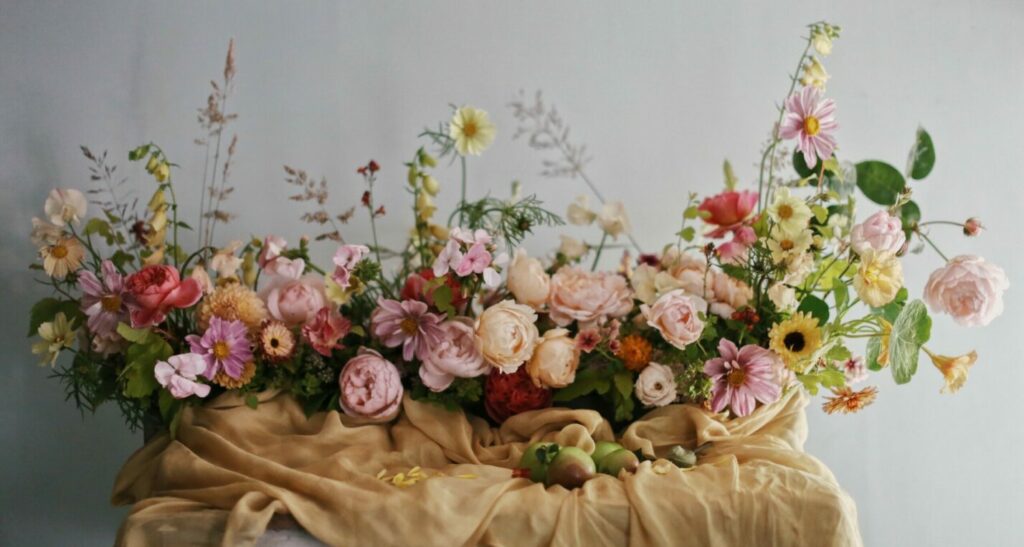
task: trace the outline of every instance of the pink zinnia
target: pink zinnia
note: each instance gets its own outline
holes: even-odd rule
[[[782,392],[776,380],[776,371],[779,359],[775,354],[768,350],[755,345],[747,345],[740,349],[732,342],[723,338],[718,345],[719,357],[708,360],[705,364],[704,371],[713,381],[711,406],[714,412],[720,412],[728,406],[736,416],[748,416],[754,409],[757,401],[766,404],[776,401]]]
[[[118,323],[125,322],[128,316],[128,310],[124,300],[124,277],[118,273],[113,263],[109,260],[104,260],[101,265],[102,275],[102,281],[93,272],[86,270],[81,271],[78,276],[78,284],[83,293],[81,308],[88,318],[87,325],[90,331],[95,335],[103,337],[116,337],[116,331]]]
[[[821,91],[813,87],[806,87],[790,96],[785,102],[786,114],[779,128],[779,135],[785,139],[798,138],[798,147],[803,154],[807,166],[813,168],[817,163],[818,158],[825,160],[829,158],[837,145],[832,133],[839,127],[834,117],[835,105],[832,99],[821,99]]]
[[[247,335],[247,327],[243,322],[236,320],[229,321],[216,317],[212,317],[208,328],[201,338],[195,334],[185,337],[190,346],[191,352],[202,356],[206,363],[205,377],[212,379],[222,370],[231,378],[236,379],[241,376],[247,363],[253,360],[253,355]]]
[[[412,360],[414,356],[422,360],[431,344],[435,344],[441,339],[442,333],[440,326],[442,319],[440,315],[429,313],[427,303],[415,300],[405,300],[401,302],[383,298],[378,300],[378,308],[371,314],[371,329],[373,334],[380,339],[385,346],[390,348],[403,346],[403,359],[408,362]]]

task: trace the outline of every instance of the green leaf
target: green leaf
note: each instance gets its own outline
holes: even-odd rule
[[[39,326],[44,323],[52,321],[55,316],[59,313],[64,313],[69,321],[74,320],[76,324],[80,325],[81,311],[77,302],[68,300],[59,300],[55,298],[44,298],[32,306],[30,313],[30,323],[27,337],[31,337],[37,335]]]
[[[724,181],[726,190],[734,190],[738,183],[738,180],[734,172],[730,162],[727,160],[723,160],[723,169]]]
[[[851,351],[843,345],[835,345],[826,353],[826,358],[831,361],[846,361],[852,357]]]
[[[911,234],[914,230],[921,219],[921,212],[917,203],[911,200],[904,204],[900,209],[899,214],[906,237],[909,239]]]
[[[124,323],[119,323],[117,327],[117,333],[123,338],[130,342],[146,345],[150,339],[151,330],[147,329],[135,329]]]
[[[130,161],[137,161],[141,159],[147,155],[151,147],[147,144],[148,145],[142,145],[130,151],[128,155]]]
[[[126,367],[123,372],[125,380],[124,395],[130,398],[146,398],[159,386],[154,374],[154,367],[157,361],[165,360],[173,354],[171,346],[161,338],[146,331],[147,338],[144,343],[135,343],[129,346],[125,352]]]
[[[450,318],[455,315],[455,310],[452,305],[452,301],[453,297],[451,287],[445,284],[443,284],[436,288],[431,294],[435,305],[440,312],[447,314]]]
[[[878,362],[881,346],[881,336],[875,336],[868,339],[866,346],[865,362],[868,368],[873,371],[880,371],[883,367]]]
[[[107,238],[111,237],[110,225],[107,221],[97,217],[94,217],[87,222],[84,229],[84,235],[99,234]]]
[[[632,373],[625,371],[617,372],[613,377],[613,381],[617,391],[622,397],[629,398],[632,394],[634,382]]]
[[[917,131],[915,143],[909,154],[907,171],[912,179],[919,180],[924,179],[932,170],[936,159],[934,146],[931,137],[924,129],[919,127]]]
[[[797,148],[794,152],[792,161],[794,169],[801,178],[816,177],[818,173],[812,168],[808,167],[802,152]]]
[[[829,306],[825,301],[812,294],[808,294],[803,299],[796,311],[808,313],[812,316],[818,319],[820,325],[824,325],[828,321],[829,315]]]
[[[894,323],[903,309],[909,294],[907,289],[904,287],[898,291],[896,296],[891,302],[880,308],[872,308],[873,312],[890,323]]]
[[[816,219],[819,224],[825,224],[828,218],[828,210],[824,207],[820,205],[816,204],[811,206],[811,209]]]
[[[684,218],[690,220],[698,218],[700,215],[700,209],[696,206],[690,206],[685,209],[683,214]]]
[[[245,403],[249,408],[253,409],[257,409],[259,402],[258,397],[254,394],[248,394],[245,399]]]
[[[608,377],[602,376],[595,369],[589,368],[578,372],[573,383],[566,387],[557,391],[553,396],[553,400],[557,402],[563,402],[572,400],[592,392],[605,393],[610,389],[610,382]]]
[[[128,265],[135,261],[135,257],[129,253],[121,250],[116,250],[110,259],[117,268],[123,268]]]
[[[685,227],[679,234],[682,239],[687,242],[692,242],[695,237],[695,227]]]
[[[829,367],[820,372],[821,382],[822,386],[830,388],[842,387],[846,381],[845,374],[841,371],[835,368]]]
[[[849,302],[849,294],[847,284],[841,283],[832,283],[832,291],[835,303],[836,310],[840,310]]]
[[[932,321],[923,302],[919,300],[913,300],[904,307],[894,323],[889,346],[889,360],[894,379],[898,385],[909,382],[916,370],[921,346],[929,340]]]
[[[899,195],[905,190],[906,183],[904,177],[896,168],[884,162],[872,160],[856,163],[857,185],[870,200],[880,205],[892,205],[896,203]]]

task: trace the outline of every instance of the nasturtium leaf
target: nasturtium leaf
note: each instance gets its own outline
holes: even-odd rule
[[[877,371],[883,368],[878,362],[878,358],[881,350],[881,336],[875,336],[868,339],[866,346],[865,361],[868,368],[873,371]]]
[[[903,309],[909,294],[906,288],[902,287],[897,293],[896,297],[889,303],[879,308],[872,308],[873,313],[881,317],[890,323],[894,323],[900,313]]]
[[[906,185],[904,177],[895,167],[880,161],[869,160],[856,164],[856,183],[863,193],[873,202],[883,205],[892,205],[896,203],[899,195],[904,190]]]
[[[827,303],[813,294],[808,294],[803,298],[796,311],[807,313],[816,318],[822,326],[828,321],[829,315],[829,307]]]
[[[893,324],[889,347],[889,360],[894,379],[897,384],[903,384],[908,382],[916,371],[921,347],[930,338],[930,334],[932,321],[923,302],[919,300],[913,300],[905,306]]]
[[[922,128],[918,128],[914,145],[909,154],[907,171],[912,179],[919,180],[924,179],[932,170],[936,159],[934,146],[930,135]]]
[[[902,225],[903,230],[908,240],[921,218],[921,212],[919,206],[913,201],[909,201],[900,208],[899,215]]]

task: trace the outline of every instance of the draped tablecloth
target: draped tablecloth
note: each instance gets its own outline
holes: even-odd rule
[[[389,424],[368,423],[332,411],[307,418],[296,401],[283,393],[264,392],[255,410],[231,394],[183,412],[176,438],[158,437],[132,455],[118,475],[112,497],[113,504],[135,504],[118,533],[118,545],[253,545],[276,515],[289,515],[315,538],[332,545],[588,545],[779,545],[836,546],[861,545],[855,505],[824,464],[802,451],[807,432],[804,394],[792,389],[776,403],[762,407],[749,416],[729,421],[693,405],[671,405],[652,412],[626,429],[620,441],[627,448],[662,457],[676,444],[691,448],[710,442],[695,468],[683,471],[664,459],[642,463],[637,473],[619,478],[600,475],[575,491],[510,476],[528,443],[545,439],[591,451],[596,441],[613,439],[612,427],[594,411],[553,408],[516,415],[495,429],[482,419],[405,398],[401,418]],[[403,487],[385,479],[417,466],[430,478]]]

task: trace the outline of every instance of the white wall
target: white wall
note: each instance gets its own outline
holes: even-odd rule
[[[393,213],[384,220],[384,239],[396,242],[406,227],[402,163],[418,145],[417,131],[448,116],[448,103],[470,103],[491,111],[500,131],[495,147],[470,165],[473,193],[503,192],[514,177],[561,209],[581,188],[579,183],[538,178],[539,156],[510,139],[514,124],[505,105],[518,89],[543,88],[596,156],[589,171],[607,194],[627,202],[639,239],[651,248],[671,238],[687,191],[714,192],[720,185],[720,161],[728,156],[745,182],[753,179],[759,149],[800,49],[803,24],[823,18],[842,24],[845,34],[826,63],[833,76],[828,92],[838,102],[840,155],[848,159],[880,158],[901,166],[918,123],[926,125],[938,146],[936,171],[914,191],[928,218],[960,219],[979,214],[991,229],[980,239],[966,240],[952,230],[940,233],[950,253],[975,252],[1001,264],[1012,278],[1005,316],[986,329],[960,330],[944,316],[935,321],[934,346],[949,353],[978,348],[981,358],[964,390],[954,397],[939,395],[940,377],[925,365],[911,385],[898,387],[879,374],[880,400],[862,414],[834,418],[811,406],[809,450],[827,463],[857,502],[867,545],[1008,545],[1024,538],[1024,430],[1021,406],[1024,300],[1019,224],[1014,221],[1024,203],[1021,178],[1024,5],[1017,2],[881,1],[859,2],[441,2],[377,3],[287,2],[43,2],[3,0],[0,9],[0,272],[4,311],[0,316],[4,354],[0,385],[0,544],[109,544],[124,510],[108,507],[108,494],[118,466],[142,440],[125,432],[113,408],[82,420],[30,354],[24,334],[29,304],[45,294],[25,270],[33,251],[27,240],[28,225],[51,187],[87,184],[79,143],[123,157],[130,146],[157,140],[184,169],[177,178],[182,201],[197,197],[202,166],[194,114],[205,98],[207,81],[219,73],[228,37],[237,38],[239,76],[231,107],[240,114],[236,197],[229,205],[241,217],[223,235],[241,236],[268,231],[297,235],[297,208],[287,201],[280,165],[287,163],[329,176],[339,208],[356,202],[361,191],[353,170],[371,157],[383,165],[381,199]],[[910,287],[920,287],[939,259],[929,253],[904,261]],[[446,205],[455,200],[456,170],[442,170]],[[349,227],[349,239],[366,238],[368,230],[361,220]],[[539,252],[553,242],[537,239],[529,246]]]

